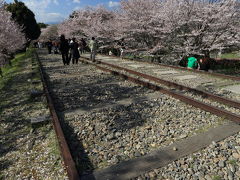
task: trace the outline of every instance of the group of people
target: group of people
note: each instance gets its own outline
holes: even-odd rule
[[[61,35],[60,37],[60,41],[58,42],[49,40],[46,44],[47,50],[48,48],[48,53],[51,54],[52,52],[52,48],[54,48],[54,53],[57,54],[60,52],[62,56],[62,60],[64,65],[69,65],[72,60],[72,64],[78,64],[79,59],[81,54],[85,52],[87,48],[89,48],[91,52],[91,57],[90,57],[93,62],[95,62],[95,58],[97,50],[97,43],[94,37],[93,36],[87,45],[86,41],[82,38],[78,43],[76,39],[77,38],[67,39],[66,39],[64,35]]]
[[[193,57],[188,57],[187,62],[187,68],[191,69],[195,69],[207,71],[209,70],[210,66],[209,62],[207,58],[199,58],[199,60],[196,58],[192,56]]]
[[[78,61],[80,57],[80,54],[84,52],[87,44],[86,43],[84,39],[82,38],[79,43],[76,40],[76,38],[74,38],[67,40],[64,35],[61,35],[60,39],[59,50],[61,52],[62,56],[63,64],[65,65],[69,65],[71,60],[72,60],[72,64],[78,64]]]
[[[46,42],[45,45],[47,47],[49,55],[50,54],[52,53],[52,49],[54,52],[54,54],[58,54],[58,52],[59,42],[57,41],[52,41],[50,40]]]
[[[61,35],[60,37],[60,41],[56,40],[54,41],[50,40],[45,43],[44,44],[45,47],[47,47],[49,55],[50,54],[51,54],[53,49],[55,55],[56,54],[61,53],[64,66],[65,65],[69,65],[72,60],[72,64],[78,64],[79,59],[81,54],[85,52],[87,48],[89,51],[90,49],[91,56],[90,54],[90,58],[92,62],[96,62],[96,60],[95,59],[98,47],[98,44],[95,38],[96,37],[92,37],[88,43],[82,38],[78,43],[76,39],[77,38],[67,39],[66,39],[64,35]],[[120,58],[123,59],[125,52],[125,42],[123,37],[117,44],[119,47],[120,54]],[[109,54],[111,53],[110,51]]]
[[[89,49],[91,54],[90,58],[92,62],[95,62],[95,59],[97,51],[98,45],[94,37],[93,36],[87,45],[86,41],[82,38],[78,43],[76,39],[76,38],[69,39],[67,40],[64,35],[60,35],[60,42],[54,41],[53,42],[49,40],[46,44],[46,45],[48,49],[48,53],[51,54],[52,48],[53,46],[54,48],[54,53],[58,53],[58,49],[59,50],[62,56],[63,64],[65,65],[69,65],[72,59],[72,64],[78,64],[79,58],[80,58],[80,54],[84,53],[84,52],[88,46]],[[187,68],[191,69],[195,69],[207,71],[209,70],[210,66],[209,62],[207,58],[197,58],[193,56],[191,56],[187,58]],[[122,60],[124,55],[125,49],[125,43],[123,37],[118,43],[119,48],[120,52],[120,57]],[[109,54],[110,55],[111,51]]]

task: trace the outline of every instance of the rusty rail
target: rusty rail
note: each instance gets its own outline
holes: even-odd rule
[[[170,65],[158,64],[158,65],[171,68],[183,70],[197,73],[201,73],[202,74],[214,76],[226,79],[231,79],[236,81],[240,81],[240,77],[227,75],[218,73],[209,72],[201,71],[192,69],[184,68],[186,67],[181,67]],[[156,64],[155,62],[154,64]]]
[[[43,85],[43,86],[47,100],[49,109],[52,117],[52,120],[56,134],[58,141],[61,153],[68,176],[70,180],[80,180],[79,175],[71,154],[66,140],[62,129],[60,123],[59,119],[56,112],[55,108],[47,86],[46,80],[44,75],[41,61],[40,61],[37,53],[35,53],[36,58],[39,64],[41,77]]]
[[[213,58],[214,60],[219,61],[225,60],[228,61],[240,61],[240,58]]]
[[[99,63],[118,69],[123,70],[127,72],[144,78],[152,81],[166,85],[170,87],[172,87],[176,88],[180,90],[186,90],[191,92],[196,93],[202,96],[202,97],[211,99],[221,103],[223,103],[239,109],[240,109],[240,101],[237,101],[226,98],[219,96],[203,91],[192,88],[182,85],[169,81],[165,80],[149,75],[145,74],[132,70],[122,67],[118,66],[108,63],[102,61],[98,61]]]
[[[227,79],[231,79],[236,81],[240,81],[240,77],[227,75],[218,73],[210,72],[196,70],[192,69],[187,69],[189,68],[182,67],[171,65],[162,64],[158,63],[150,62],[142,62],[144,63],[153,64],[165,67],[167,67],[175,69],[179,69],[181,70],[193,72],[202,74],[209,75],[222,78]],[[112,56],[114,55],[110,56],[111,57],[117,58],[116,57],[118,56]],[[103,56],[107,56],[108,55],[104,55],[100,54]]]
[[[176,92],[174,92],[171,90],[166,89],[154,84],[140,80],[136,78],[132,77],[129,76],[116,71],[111,70],[104,67],[102,67],[96,64],[94,64],[87,60],[84,61],[86,62],[95,65],[97,68],[107,72],[109,72],[114,75],[117,75],[127,80],[131,81],[135,83],[146,87],[153,90],[158,91],[171,96],[184,102],[193,106],[212,113],[219,116],[227,118],[237,123],[240,123],[240,116],[236,114],[230,112],[210,105],[191,98]],[[83,58],[86,59],[88,58]]]

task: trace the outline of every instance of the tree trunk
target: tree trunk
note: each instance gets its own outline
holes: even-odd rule
[[[0,66],[0,76],[3,77],[2,70]]]
[[[205,52],[204,50],[204,55],[206,58],[210,58],[210,51],[206,50]]]

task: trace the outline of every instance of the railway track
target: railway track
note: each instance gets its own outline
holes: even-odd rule
[[[153,163],[151,166],[139,166],[140,172],[136,169],[130,167],[133,158],[144,156],[133,162],[139,164],[149,152],[158,147],[166,147],[173,142],[184,139],[198,133],[198,129],[203,129],[209,126],[216,127],[219,125],[228,123],[225,118],[229,119],[239,124],[240,120],[239,111],[239,101],[217,95],[180,84],[155,77],[142,71],[138,72],[128,68],[107,62],[103,61],[93,65],[104,71],[111,73],[107,74],[95,70],[92,66],[81,64],[77,66],[62,66],[59,61],[60,58],[56,56],[45,56],[43,51],[39,51],[41,57],[40,60],[43,72],[43,79],[47,80],[44,86],[46,90],[48,98],[53,101],[50,109],[56,108],[53,112],[53,120],[61,116],[61,123],[66,140],[59,140],[63,154],[67,153],[63,158],[70,179],[78,179],[81,173],[81,179],[126,179],[133,178],[154,168],[161,167]],[[220,133],[218,141],[239,131],[236,124],[237,129],[232,129],[228,134]],[[168,97],[169,95],[203,110],[196,109],[190,110],[188,105],[184,105],[180,102]],[[120,79],[115,79],[111,74],[118,75],[123,79],[132,81],[140,86],[136,86]],[[154,90],[167,94],[167,96],[154,93]],[[54,124],[60,128],[59,120],[54,120]],[[163,166],[170,163],[173,159],[172,159],[161,164]],[[145,86],[153,90],[149,91],[140,87]],[[185,155],[187,153],[176,156],[176,160]],[[219,117],[204,112],[206,111],[219,116]],[[90,64],[88,60],[84,58],[81,59]],[[126,170],[130,172],[135,170],[135,173],[126,173]],[[206,142],[201,148],[206,147]],[[236,128],[233,124],[230,128]],[[229,131],[226,127],[224,131]],[[215,81],[219,83],[219,79]],[[210,138],[210,142],[214,140]]]
[[[48,105],[51,115],[53,124],[58,141],[61,153],[64,163],[65,168],[67,172],[68,176],[70,180],[79,180],[80,178],[71,154],[65,137],[63,131],[57,114],[53,103],[52,97],[51,97],[49,92],[49,88],[47,85],[46,75],[43,70],[41,61],[40,61],[37,53],[36,52],[35,56],[39,64],[40,68],[40,72],[44,90]]]
[[[115,75],[118,75],[126,79],[134,82],[149,88],[167,94],[184,102],[194,106],[196,107],[220,116],[223,116],[237,123],[240,123],[240,116],[231,112],[225,110],[197,100],[194,100],[194,98],[183,95],[186,91],[189,92],[199,95],[205,99],[210,99],[216,101],[225,105],[229,105],[235,108],[240,109],[240,101],[238,101],[231,99],[226,98],[216,95],[203,91],[193,88],[192,88],[166,80],[133,70],[113,64],[98,60],[97,61],[95,61],[99,64],[94,64],[96,67],[102,70],[110,72]],[[155,84],[158,83],[162,85],[162,84],[168,87],[172,88],[172,87],[177,89],[178,91],[171,89],[164,88],[157,85]],[[85,58],[85,62],[87,62],[93,64],[88,58]],[[133,75],[137,77],[132,77],[128,75]],[[118,71],[123,71],[126,73],[125,74],[121,72]],[[106,68],[110,66],[111,69]],[[113,67],[116,70],[112,70]],[[138,79],[142,77],[142,80]],[[225,78],[229,76],[224,76]],[[149,82],[151,81],[155,83],[153,83]],[[104,67],[102,66],[100,65],[104,65]],[[148,82],[145,81],[148,80]],[[191,96],[193,96],[192,93]]]
[[[181,85],[194,88],[199,90],[203,90],[212,94],[218,94],[221,96],[229,97],[231,99],[235,99],[240,100],[239,91],[231,97],[231,93],[227,92],[223,92],[224,90],[223,86],[227,86],[236,85],[235,89],[240,88],[239,81],[240,83],[240,77],[227,75],[216,73],[201,71],[180,67],[168,65],[153,63],[134,61],[127,60],[123,61],[119,60],[119,58],[100,55],[99,54],[99,58],[101,58],[101,62],[106,63],[110,63],[120,66],[123,71],[125,66],[133,71],[137,69],[138,72],[163,79],[161,82],[166,84],[166,82],[163,82],[164,80],[171,81],[168,85],[173,84],[175,82]],[[111,62],[111,59],[115,61]],[[216,89],[221,89],[220,91]],[[144,68],[146,69],[144,72]],[[188,90],[189,92],[189,87]]]
[[[156,62],[142,62],[142,63],[155,65],[159,67],[164,67],[173,69],[177,69],[179,70],[192,72],[201,74],[213,76],[221,78],[234,80],[236,81],[240,81],[240,77],[238,76],[234,76],[218,73],[213,72],[199,71],[194,69],[190,69],[183,67],[171,65],[155,63]],[[119,57],[115,56],[98,55],[98,56],[103,57],[110,57],[115,59],[119,59]],[[240,59],[234,59],[233,60],[237,61]],[[137,63],[140,61],[135,61]],[[220,59],[215,59],[218,60],[222,60]],[[126,58],[125,60],[127,60]],[[135,60],[131,60],[133,61]]]

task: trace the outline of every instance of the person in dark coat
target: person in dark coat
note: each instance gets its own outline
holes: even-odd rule
[[[66,64],[69,65],[69,56],[68,58],[69,46],[68,41],[66,40],[64,35],[61,35],[60,38],[60,45],[59,49],[62,55],[63,64],[66,65]]]
[[[70,45],[72,57],[72,64],[76,64],[74,63],[78,64],[78,61],[80,57],[79,50],[78,51],[79,44],[77,43],[75,38],[73,38],[72,41],[71,45]]]
[[[52,48],[53,45],[51,40],[50,39],[47,43],[48,54],[51,54]]]
[[[83,54],[86,49],[87,45],[86,41],[82,38],[81,39],[79,44],[80,48],[80,53]]]
[[[207,57],[203,58],[200,58],[199,61],[199,70],[201,70],[208,71],[210,67],[210,65],[209,60],[210,62],[209,58],[205,58]]]

